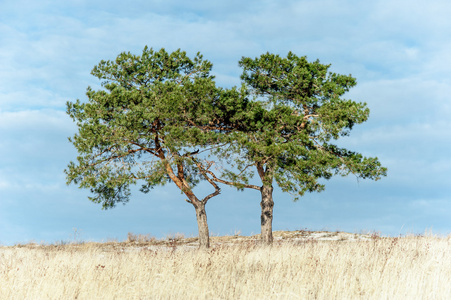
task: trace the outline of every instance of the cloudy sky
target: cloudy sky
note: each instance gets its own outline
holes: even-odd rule
[[[124,240],[129,232],[153,235],[160,238],[170,234],[198,235],[194,211],[173,183],[144,195],[135,190],[129,203],[106,211],[87,199],[89,192],[65,184],[64,169],[77,153],[66,138],[76,133],[76,127],[65,113],[66,101],[85,100],[86,87],[100,88],[98,80],[89,73],[101,59],[113,59],[123,50],[139,54],[145,46],[172,51],[180,48],[192,55],[199,51],[213,63],[218,84],[227,87],[240,84],[238,61],[242,56],[255,57],[268,51],[284,55],[289,51],[332,65],[331,71],[355,76],[359,84],[345,97],[367,103],[372,112],[367,123],[355,127],[350,137],[340,140],[339,144],[368,156],[377,156],[388,169],[388,176],[378,182],[358,180],[354,177],[335,178],[327,182],[326,191],[319,194],[308,194],[296,203],[278,189],[275,193],[274,230],[291,230],[302,229],[359,232],[377,231],[384,235],[431,232],[448,235],[451,231],[451,70],[451,1],[377,0],[373,1],[339,0],[215,0],[186,1],[180,0],[138,0],[134,1],[98,0],[1,0],[0,5],[0,245],[31,241],[44,242],[69,241],[74,238],[99,241],[111,239]],[[210,200],[207,210],[211,234],[255,234],[260,232],[260,194],[256,191],[239,192],[224,186],[221,195]]]

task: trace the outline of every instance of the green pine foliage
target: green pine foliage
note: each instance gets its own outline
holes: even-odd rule
[[[193,157],[206,145],[217,143],[221,123],[234,124],[229,118],[235,114],[216,105],[219,99],[226,99],[239,92],[235,90],[223,90],[215,86],[214,78],[210,73],[212,65],[198,53],[192,60],[180,49],[170,54],[163,49],[155,51],[146,47],[140,57],[129,53],[122,53],[113,61],[102,61],[92,70],[92,74],[102,80],[103,90],[87,89],[88,102],[67,102],[67,112],[78,126],[78,133],[70,140],[78,151],[77,161],[69,164],[66,171],[68,183],[75,183],[81,187],[90,189],[93,195],[90,199],[106,208],[114,207],[118,203],[128,202],[130,195],[130,186],[141,182],[143,192],[148,192],[152,187],[174,181],[183,192],[192,194],[192,190],[204,177],[200,172]],[[217,118],[214,122],[213,115]],[[220,189],[213,185],[216,190]]]
[[[221,148],[216,154],[232,161],[233,168],[227,169],[222,175],[225,182],[240,188],[246,187],[257,188],[247,184],[252,175],[251,167],[256,167],[259,175],[264,185],[271,185],[275,181],[283,191],[291,193],[296,200],[306,192],[318,192],[324,190],[325,186],[319,179],[329,179],[334,175],[346,176],[351,173],[358,177],[377,180],[386,175],[387,168],[382,167],[377,158],[365,157],[361,154],[336,146],[333,142],[342,136],[348,136],[354,125],[365,122],[369,116],[369,110],[366,104],[342,98],[343,95],[356,85],[356,79],[349,75],[341,75],[328,72],[330,65],[322,65],[319,61],[309,62],[306,57],[299,57],[290,52],[286,57],[268,53],[254,59],[243,57],[239,63],[243,70],[242,79],[248,92],[259,105],[254,105],[254,119],[249,119],[243,130],[235,131],[233,137],[233,146]]]

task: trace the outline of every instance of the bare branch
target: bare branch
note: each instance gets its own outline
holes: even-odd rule
[[[216,177],[214,173],[209,170],[209,169],[211,165],[206,169],[202,167],[202,166],[199,161],[195,161],[199,169],[203,173],[208,174],[212,177],[208,179],[207,179],[211,184],[210,180],[221,183],[231,186],[238,187],[236,186],[241,186],[245,188],[250,188],[255,189],[260,191],[261,189],[261,187],[254,185],[241,183],[233,182],[222,179]],[[208,178],[206,177],[208,176],[204,175],[205,178]]]

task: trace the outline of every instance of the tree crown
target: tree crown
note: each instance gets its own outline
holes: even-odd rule
[[[78,133],[70,140],[78,151],[77,163],[71,162],[66,171],[68,183],[74,182],[85,188],[90,188],[94,195],[91,200],[103,204],[104,208],[113,207],[116,203],[129,201],[129,186],[143,180],[142,191],[146,192],[155,185],[162,185],[171,179],[184,191],[190,190],[203,178],[200,173],[193,158],[199,151],[199,147],[215,143],[220,132],[228,129],[223,125],[234,126],[235,109],[228,99],[236,99],[240,92],[236,89],[228,90],[217,88],[210,72],[212,65],[198,53],[192,60],[181,50],[169,53],[162,49],[158,51],[146,47],[140,56],[122,52],[114,61],[102,61],[92,70],[92,74],[102,80],[103,90],[95,91],[88,87],[87,93],[88,101],[84,104],[79,101],[67,103],[67,112],[78,125]]]
[[[369,116],[369,110],[365,104],[341,98],[348,90],[356,85],[356,80],[350,75],[344,75],[328,72],[330,65],[321,64],[318,60],[309,63],[306,57],[299,57],[289,51],[287,57],[266,53],[254,59],[243,57],[238,64],[243,68],[242,79],[249,91],[262,106],[253,106],[259,112],[254,114],[260,116],[260,121],[248,123],[247,130],[236,131],[234,139],[238,142],[227,148],[221,148],[218,155],[234,160],[235,171],[228,170],[223,173],[224,177],[232,181],[239,189],[254,175],[249,166],[256,166],[264,185],[270,184],[275,180],[282,190],[292,193],[296,199],[307,191],[311,192],[324,190],[324,185],[319,182],[320,178],[328,179],[337,174],[345,176],[351,173],[361,178],[378,179],[386,175],[386,168],[382,167],[377,158],[368,158],[358,153],[333,145],[332,141],[349,134],[355,124],[365,122]]]

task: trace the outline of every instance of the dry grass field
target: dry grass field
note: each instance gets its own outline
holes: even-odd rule
[[[164,240],[158,240],[145,236],[130,234],[126,242],[92,243],[72,243],[53,245],[41,245],[33,244],[0,247],[0,299],[257,299],[451,299],[451,237],[411,236],[396,238],[382,238],[377,235],[363,235],[334,232],[293,231],[289,232],[275,232],[275,244],[271,247],[258,246],[257,236],[251,237],[234,236],[212,238],[212,248],[207,251],[195,250],[196,239],[173,236]]]

